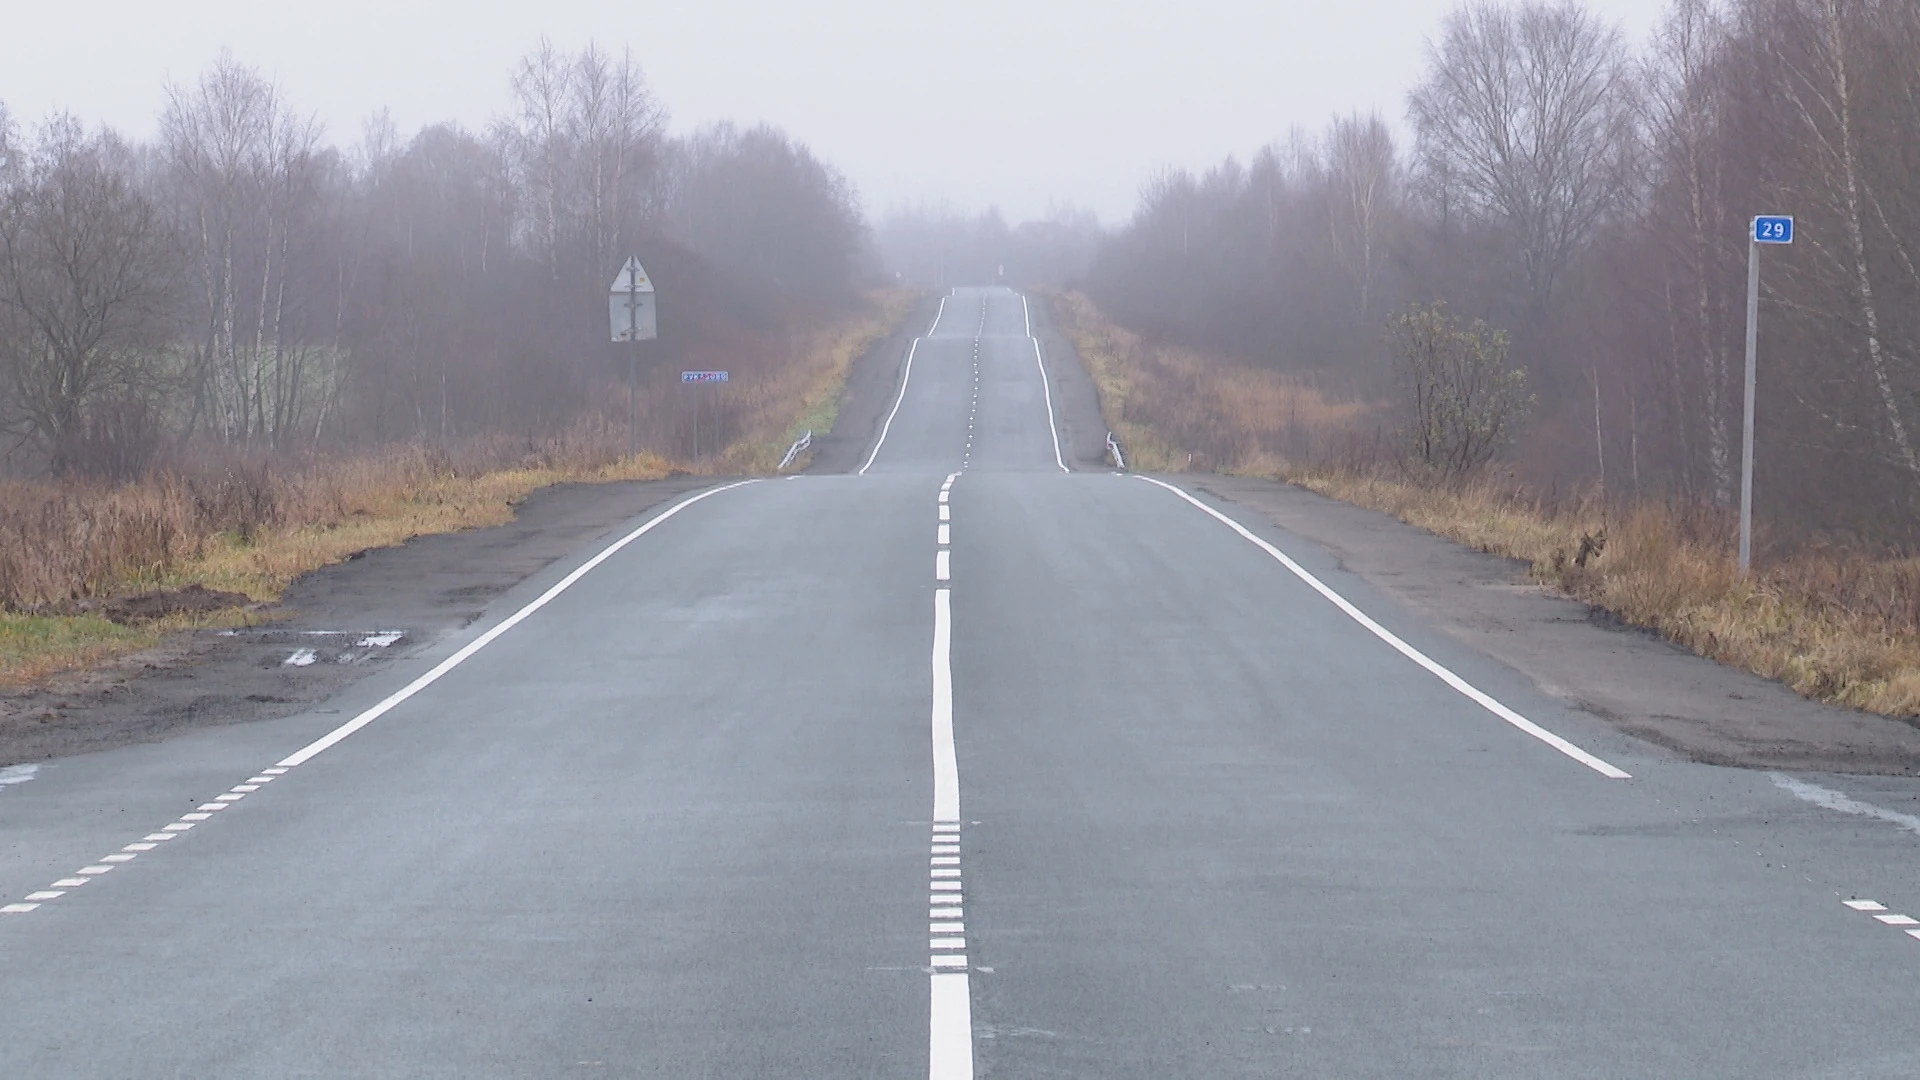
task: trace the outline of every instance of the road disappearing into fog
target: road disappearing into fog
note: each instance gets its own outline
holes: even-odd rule
[[[943,300],[857,473],[724,484],[673,502],[506,594],[469,630],[348,691],[323,711],[85,758],[0,794],[7,914],[0,917],[0,1072],[13,1076],[1195,1077],[1913,1076],[1920,1073],[1910,1002],[1920,994],[1920,947],[1887,900],[1920,893],[1897,825],[1833,816],[1769,775],[1687,764],[1619,735],[1413,616],[1343,570],[1337,556],[1165,481],[1065,466],[1044,367],[1026,300],[1007,289],[960,289]],[[1846,896],[1802,870],[1843,848],[1860,886]]]

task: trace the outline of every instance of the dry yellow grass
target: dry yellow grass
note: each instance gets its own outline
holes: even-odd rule
[[[1068,291],[1048,297],[1056,325],[1072,342],[1096,384],[1104,416],[1125,447],[1130,466],[1153,471],[1262,471],[1283,458],[1308,458],[1344,442],[1373,423],[1379,405],[1348,393],[1337,393],[1321,378],[1228,364],[1190,350],[1147,342],[1139,335],[1113,323],[1085,295]]]
[[[408,445],[359,457],[332,457],[277,464],[240,462],[201,478],[167,476],[116,488],[26,483],[0,484],[0,686],[22,685],[154,645],[170,630],[233,621],[238,615],[178,617],[127,627],[97,616],[35,615],[31,609],[54,602],[198,584],[270,602],[300,575],[368,549],[401,544],[414,537],[503,524],[529,493],[555,483],[659,479],[673,472],[770,473],[798,431],[830,427],[853,360],[903,320],[915,297],[904,289],[875,293],[857,315],[808,335],[748,401],[740,439],[698,466],[649,455],[623,458],[624,422],[602,417],[586,417],[573,431],[539,444],[504,439],[476,440],[451,452]]]
[[[1159,349],[1112,325],[1086,298],[1069,295],[1054,299],[1056,316],[1080,349],[1114,428],[1131,441],[1133,460],[1146,469],[1184,469],[1195,442],[1186,418],[1196,410],[1217,430],[1206,436],[1225,451],[1212,460],[1194,459],[1195,467],[1285,480],[1340,500],[1376,509],[1474,549],[1524,561],[1538,581],[1708,657],[1782,682],[1806,696],[1886,715],[1920,717],[1920,560],[1810,547],[1768,562],[1743,578],[1733,559],[1733,524],[1725,513],[1656,503],[1611,508],[1597,499],[1571,499],[1550,506],[1535,494],[1491,480],[1456,488],[1417,484],[1351,457],[1340,466],[1285,452],[1285,432],[1307,414],[1326,434],[1369,421],[1366,408],[1317,408],[1325,403],[1288,396],[1282,376],[1245,371],[1176,350]],[[1605,535],[1605,548],[1582,567],[1576,563],[1584,539]]]

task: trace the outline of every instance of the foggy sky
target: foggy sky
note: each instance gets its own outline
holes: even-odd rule
[[[1335,112],[1377,108],[1399,127],[1406,90],[1418,72],[1423,45],[1453,0],[1194,0],[1153,4],[1107,0],[975,0],[969,4],[830,0],[809,4],[760,0],[467,2],[223,0],[104,0],[90,4],[19,3],[0,15],[0,96],[24,128],[58,106],[142,138],[154,134],[166,79],[191,80],[225,47],[279,82],[293,104],[320,117],[338,146],[358,142],[366,116],[386,105],[404,135],[443,119],[478,128],[508,107],[507,74],[543,33],[562,46],[631,44],[679,132],[718,119],[773,122],[809,144],[854,180],[871,215],[908,202],[946,201],[966,210],[997,204],[1012,221],[1039,215],[1054,201],[1077,203],[1116,223],[1130,213],[1140,182],[1164,166],[1203,168],[1230,153],[1244,157],[1297,124],[1317,129]],[[1620,22],[1638,45],[1656,20],[1662,0],[1592,0],[1592,8]]]

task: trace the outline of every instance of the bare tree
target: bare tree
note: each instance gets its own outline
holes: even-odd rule
[[[1668,245],[1681,262],[1690,328],[1677,330],[1685,348],[1693,351],[1701,389],[1700,419],[1704,427],[1711,495],[1719,506],[1732,503],[1733,485],[1729,415],[1729,330],[1721,291],[1714,287],[1715,276],[1728,261],[1721,257],[1735,223],[1725,209],[1719,117],[1725,106],[1717,60],[1726,32],[1724,19],[1713,0],[1674,0],[1641,67],[1645,92],[1642,97],[1658,176],[1677,195],[1679,222],[1657,221],[1654,236]]]
[[[156,209],[133,182],[130,151],[110,135],[89,136],[71,116],[55,116],[41,130],[0,203],[0,362],[25,428],[46,449],[53,472],[62,474],[87,465],[80,442],[92,410],[111,398],[144,395],[160,381],[159,333],[169,289],[164,231]]]
[[[1859,38],[1873,31],[1872,5],[1861,0],[1787,0],[1775,8],[1785,31],[1776,52],[1788,77],[1782,87],[1814,160],[1812,182],[1796,185],[1795,197],[1824,210],[1823,218],[1838,226],[1838,237],[1809,234],[1809,242],[1827,262],[1844,297],[1851,327],[1864,347],[1866,366],[1882,415],[1885,437],[1893,459],[1907,472],[1920,477],[1920,455],[1916,455],[1903,400],[1909,394],[1899,385],[1915,359],[1898,354],[1888,339],[1884,292],[1872,247],[1883,241],[1914,273],[1904,237],[1885,219],[1880,187],[1864,158]],[[1909,175],[1888,177],[1894,184],[1913,182]],[[1797,41],[1813,42],[1811,48],[1794,49]]]
[[[1358,323],[1373,327],[1376,295],[1387,252],[1390,219],[1397,211],[1400,166],[1391,133],[1377,113],[1363,116],[1336,117],[1326,135],[1326,176],[1330,191],[1329,228],[1334,254],[1353,280]]]
[[[1465,212],[1503,224],[1517,248],[1527,301],[1535,317],[1543,316],[1566,265],[1622,196],[1617,157],[1632,124],[1625,48],[1618,32],[1569,1],[1550,5],[1530,1],[1513,9],[1479,1],[1456,10],[1444,23],[1438,43],[1429,43],[1427,74],[1409,98],[1422,168],[1448,177],[1447,188]]]

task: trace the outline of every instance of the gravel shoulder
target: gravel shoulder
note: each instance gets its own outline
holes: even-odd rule
[[[1808,701],[1777,683],[1699,657],[1648,632],[1620,625],[1603,610],[1549,593],[1531,580],[1519,562],[1475,552],[1378,512],[1335,501],[1292,485],[1244,478],[1187,476],[1181,479],[1325,547],[1348,569],[1418,612],[1452,636],[1524,674],[1542,690],[1608,722],[1619,730],[1698,762],[1741,767],[1877,775],[1920,775],[1920,727],[1904,721]]]
[[[234,630],[189,631],[173,635],[158,646],[85,671],[67,673],[40,687],[0,693],[0,766],[27,763],[162,739],[194,729],[288,716],[475,621],[491,598],[669,498],[716,483],[712,478],[683,477],[651,482],[558,485],[532,493],[519,507],[515,520],[499,527],[418,538],[398,547],[379,549],[303,576],[290,587],[266,624]]]

